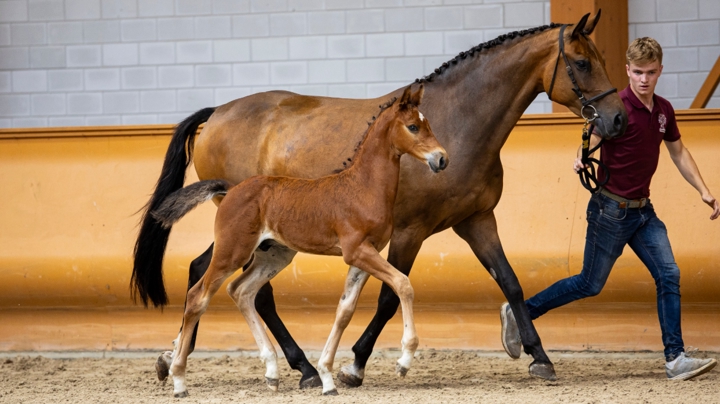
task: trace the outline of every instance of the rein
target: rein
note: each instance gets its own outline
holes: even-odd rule
[[[580,181],[584,188],[593,193],[597,192],[609,180],[610,176],[607,166],[597,159],[590,157],[602,144],[604,140],[603,138],[593,149],[589,149],[590,137],[595,127],[593,123],[595,119],[599,116],[596,109],[592,103],[601,99],[608,95],[617,91],[617,88],[611,88],[587,100],[579,87],[576,80],[570,63],[565,53],[564,46],[564,32],[568,25],[565,24],[561,26],[559,33],[559,50],[549,89],[547,93],[550,100],[556,77],[560,58],[561,55],[566,65],[565,69],[573,85],[572,89],[582,104],[581,115],[585,122],[583,126],[581,160],[584,166],[578,173]],[[597,178],[595,164],[602,168],[605,173],[605,178],[601,183]],[[586,108],[591,109],[589,117],[585,115]]]

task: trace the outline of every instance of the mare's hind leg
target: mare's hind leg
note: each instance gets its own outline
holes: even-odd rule
[[[283,246],[276,245],[272,252],[264,252],[257,250],[255,256],[248,269],[228,285],[227,292],[234,301],[246,320],[260,351],[260,358],[266,366],[265,376],[268,387],[273,391],[277,391],[279,383],[279,375],[277,363],[277,355],[274,347],[263,327],[256,309],[256,296],[259,290],[291,262],[297,252]]]
[[[355,355],[354,362],[350,365],[343,366],[337,375],[338,379],[350,387],[358,387],[362,384],[364,377],[364,371],[368,360],[371,355],[378,337],[386,324],[395,314],[400,304],[400,299],[387,284],[383,283],[379,297],[377,311],[370,323],[352,348]],[[402,232],[395,230],[391,239],[388,256],[388,262],[403,274],[408,275],[425,237],[423,235],[412,232]]]
[[[530,364],[529,373],[534,376],[549,380],[557,380],[553,365],[543,349],[540,338],[533,324],[524,301],[523,291],[516,276],[505,255],[498,236],[495,217],[492,212],[474,214],[459,224],[453,227],[454,231],[468,243],[475,254],[498,284],[509,303],[517,322],[525,352],[533,357],[534,361]]]
[[[409,369],[415,352],[419,343],[414,323],[413,308],[414,291],[407,276],[399,271],[386,261],[370,243],[364,242],[355,248],[343,244],[343,255],[347,263],[363,270],[390,286],[399,298],[402,309],[403,321],[402,355],[397,362],[396,371],[397,376],[404,377]]]
[[[336,311],[336,318],[332,329],[321,355],[318,365],[318,369],[323,386],[323,395],[336,395],[337,391],[333,381],[332,372],[334,360],[341,336],[348,325],[356,309],[358,299],[361,292],[369,277],[369,274],[354,266],[350,266],[346,280],[344,290]]]

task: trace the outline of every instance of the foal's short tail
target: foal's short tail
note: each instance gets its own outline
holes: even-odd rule
[[[150,299],[155,307],[167,305],[168,300],[163,281],[162,266],[164,254],[171,229],[162,227],[149,213],[157,208],[166,197],[183,186],[186,170],[192,159],[192,154],[195,135],[200,124],[207,121],[214,112],[216,108],[206,108],[198,111],[181,122],[176,128],[170,142],[156,187],[149,201],[145,206],[140,228],[134,251],[134,263],[130,287],[133,300],[137,301],[138,294],[146,308]]]
[[[160,222],[163,228],[168,229],[176,222],[190,211],[200,204],[211,199],[217,195],[225,195],[230,187],[229,182],[222,180],[208,180],[194,183],[175,192],[166,198],[158,208],[150,212],[153,218]]]

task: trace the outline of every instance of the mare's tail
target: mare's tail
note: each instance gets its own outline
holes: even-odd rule
[[[194,183],[175,192],[166,198],[158,208],[150,212],[153,218],[159,222],[163,228],[168,229],[176,222],[199,204],[211,199],[217,195],[224,195],[230,187],[229,182],[222,180],[208,180]]]
[[[200,124],[207,121],[214,112],[216,108],[206,108],[198,111],[184,120],[176,127],[166,154],[161,173],[152,196],[145,206],[140,228],[134,251],[134,263],[130,286],[133,300],[137,301],[138,294],[146,308],[150,299],[155,307],[167,305],[168,300],[163,281],[162,266],[164,254],[171,228],[162,226],[149,213],[157,208],[166,197],[183,186],[186,170],[192,159],[192,154],[195,135]]]

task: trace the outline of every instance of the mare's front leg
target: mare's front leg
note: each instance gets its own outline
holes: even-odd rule
[[[377,310],[373,318],[361,336],[351,349],[355,355],[353,363],[342,367],[337,376],[339,380],[350,387],[359,387],[363,382],[365,368],[379,335],[387,323],[395,314],[400,304],[400,299],[387,284],[383,283],[378,300]],[[422,234],[408,231],[403,232],[395,229],[391,239],[387,262],[403,274],[408,275],[425,238]]]
[[[532,356],[534,360],[529,367],[529,373],[534,376],[549,380],[557,380],[553,365],[547,356],[542,346],[540,338],[533,324],[524,301],[523,291],[513,270],[508,262],[499,239],[495,217],[493,211],[483,213],[478,212],[453,227],[454,231],[468,243],[479,260],[497,282],[506,298],[515,316],[517,322],[525,352]]]
[[[407,276],[399,271],[384,259],[370,243],[364,242],[356,248],[351,248],[344,242],[342,247],[345,260],[349,265],[358,267],[388,285],[399,298],[402,309],[403,321],[402,354],[396,364],[396,372],[398,376],[404,377],[409,369],[415,352],[419,343],[414,322],[413,309],[414,291]]]
[[[318,364],[318,368],[323,386],[323,395],[337,395],[337,391],[332,376],[332,370],[337,349],[342,335],[350,321],[356,309],[358,299],[363,288],[369,278],[369,274],[354,266],[350,266],[346,280],[344,290],[336,311],[336,318],[332,329],[322,353]]]

